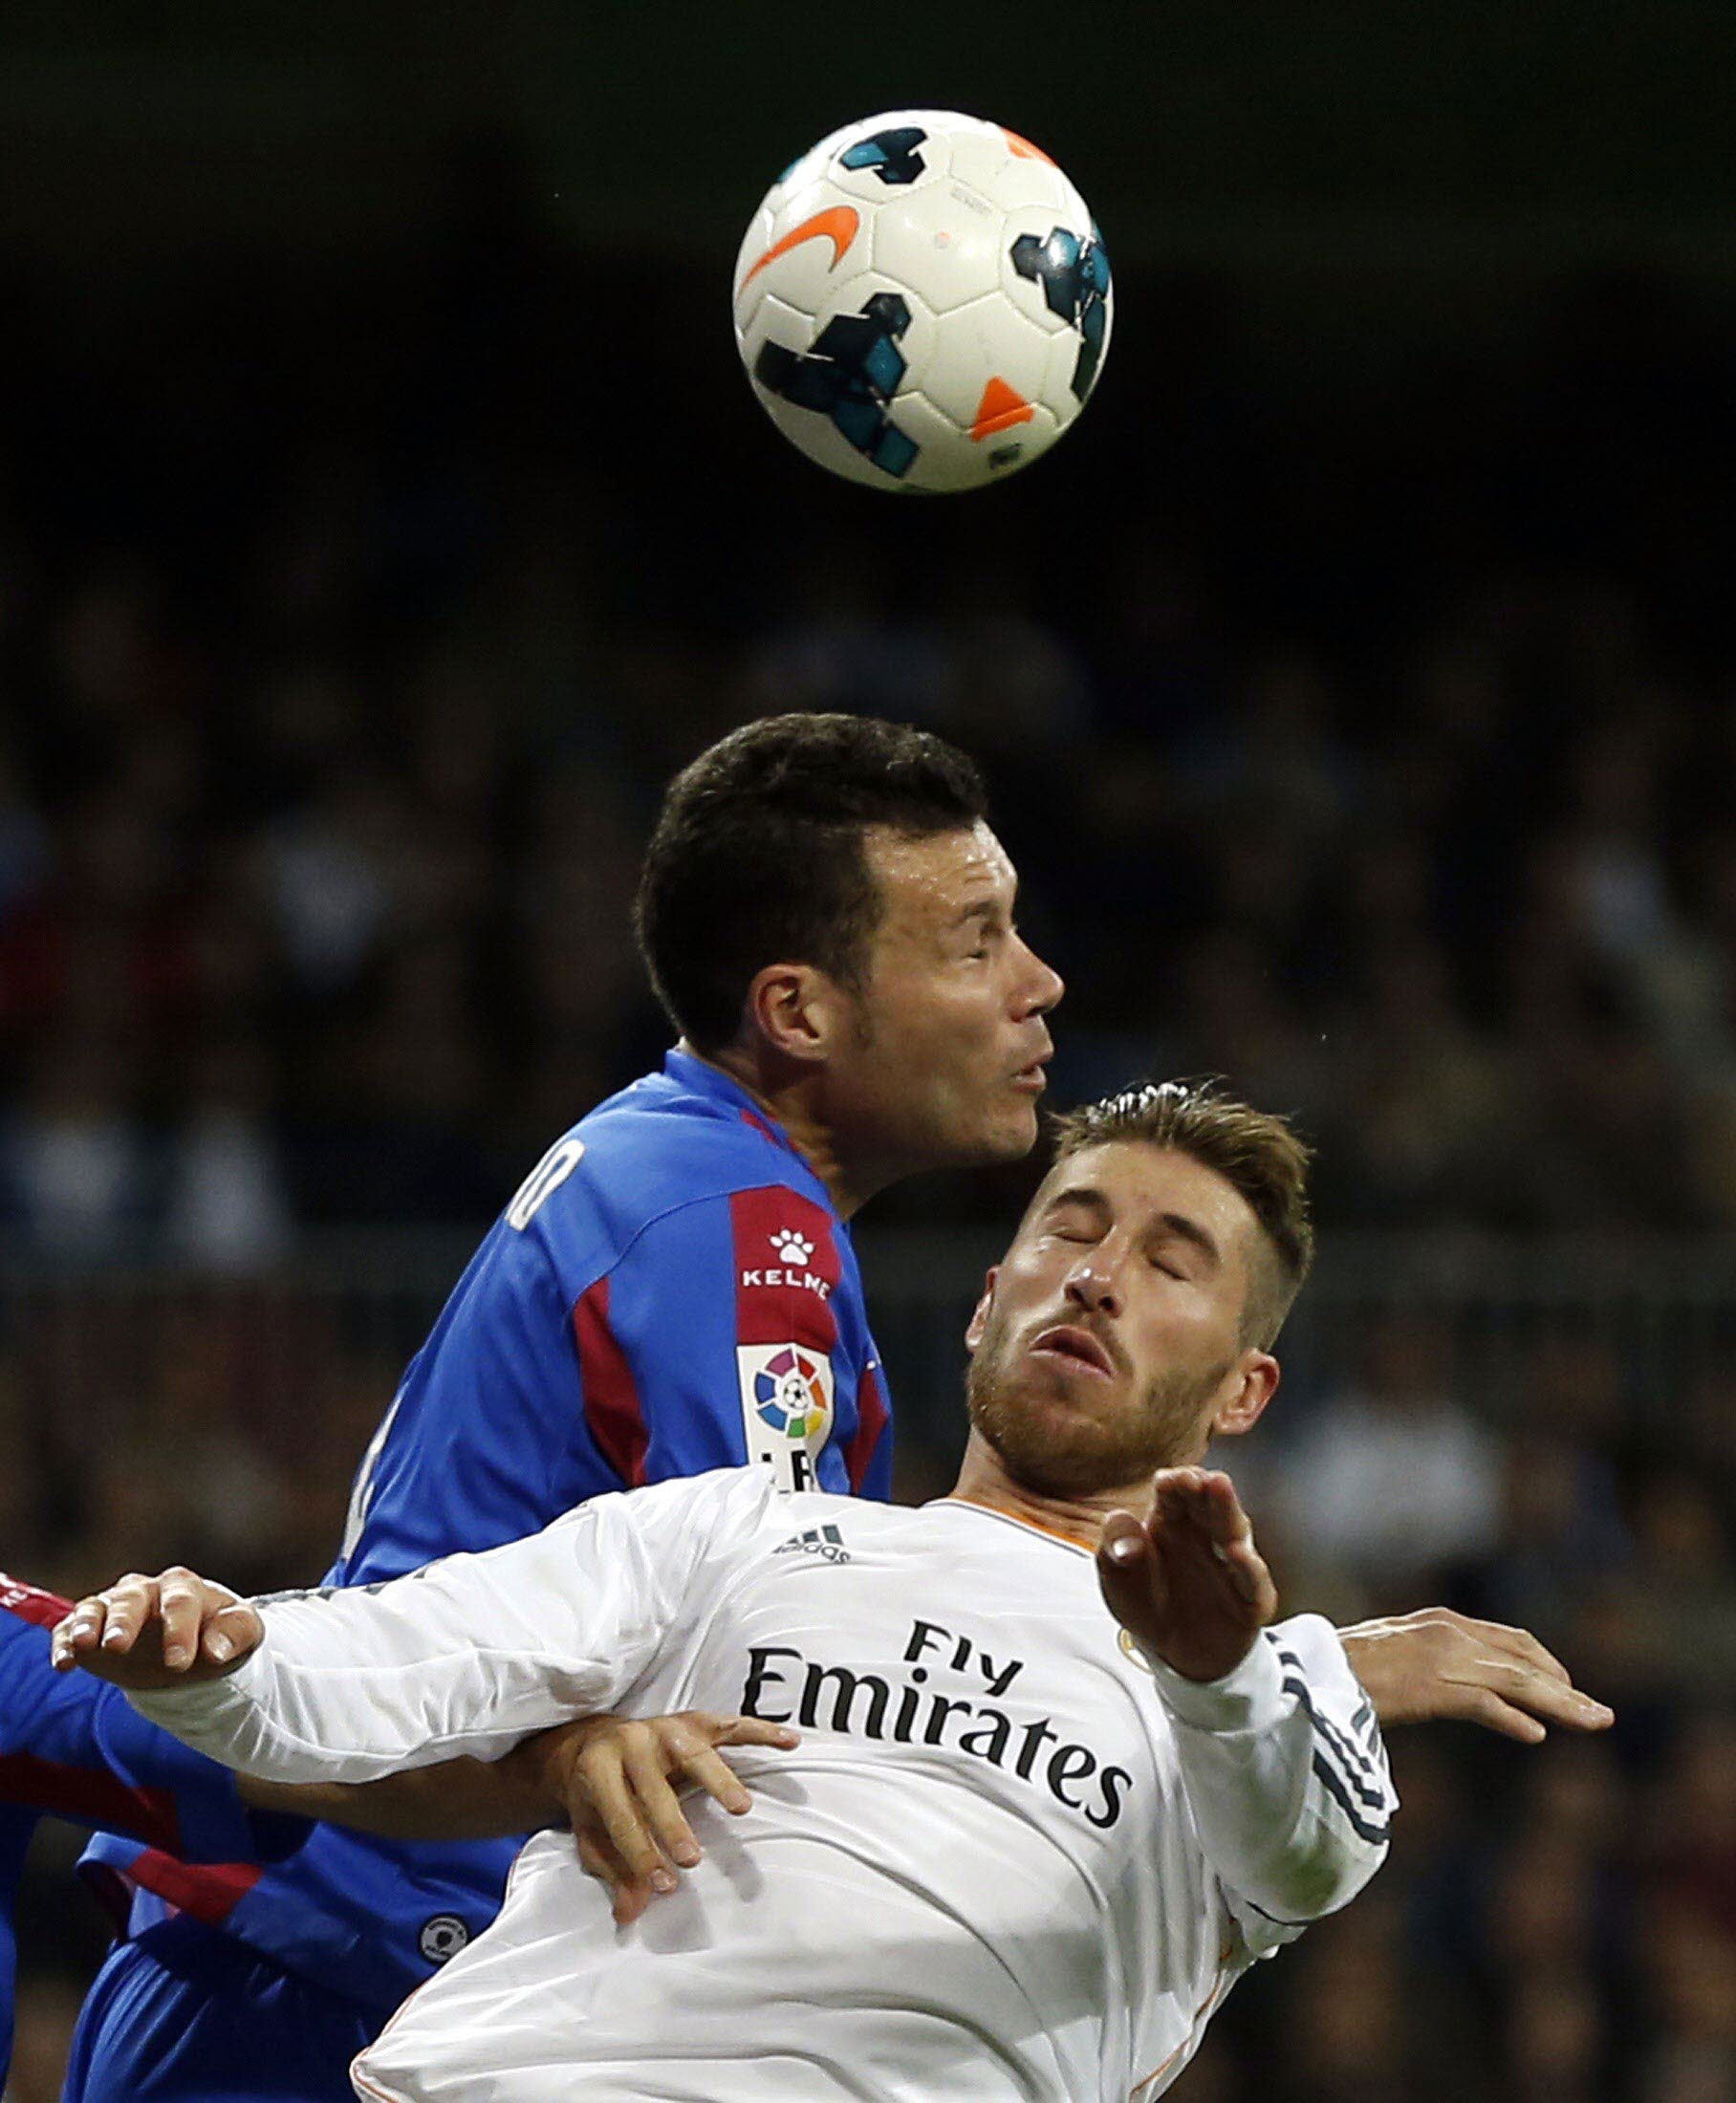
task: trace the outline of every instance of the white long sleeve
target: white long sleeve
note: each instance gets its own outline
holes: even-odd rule
[[[391,1583],[261,1601],[266,1639],[235,1673],[205,1685],[131,1698],[142,1714],[198,1750],[245,1772],[282,1783],[358,1782],[463,1755],[496,1756],[532,1731],[609,1706],[651,1662],[682,1615],[705,1547],[725,1510],[763,1495],[756,1484],[718,1475],[594,1500],[535,1536],[478,1554],[457,1554]]]
[[[1151,1659],[1160,1693],[1174,1723],[1188,1800],[1208,1860],[1231,1900],[1241,1900],[1270,1929],[1296,1928],[1344,1905],[1368,1882],[1387,1854],[1389,1822],[1398,1804],[1372,1703],[1352,1670],[1335,1630],[1320,1616],[1304,1615],[1267,1630],[1236,1670],[1213,1683],[1193,1682]]]

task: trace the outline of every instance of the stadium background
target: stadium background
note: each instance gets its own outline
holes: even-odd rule
[[[8,9],[0,39],[0,1561],[67,1589],[183,1555],[244,1583],[293,1583],[324,1566],[364,1435],[473,1235],[553,1133],[662,1050],[625,927],[636,848],[665,775],[729,724],[794,705],[876,710],[937,726],[986,761],[1037,943],[1068,975],[1056,1100],[1151,1072],[1217,1072],[1316,1138],[1326,1259],[1291,1338],[1286,1394],[1240,1470],[1291,1601],[1347,1615],[1440,1599],[1535,1627],[1620,1714],[1611,1739],[1530,1752],[1459,1729],[1399,1741],[1399,1843],[1375,1892],[1236,1996],[1177,2093],[1190,2103],[1385,2103],[1392,2097],[1708,2103],[1736,2093],[1736,743],[1730,586],[1736,273],[1725,98],[1736,40],[1721,5],[1256,5],[824,11],[519,4],[417,9]],[[983,110],[1048,145],[1093,202],[1118,271],[1117,340],[1090,413],[1052,459],[987,498],[899,504],[829,484],[775,439],[734,366],[726,282],[741,225],[770,175],[835,122],[913,101]],[[981,1176],[894,1192],[863,1223],[864,1266],[901,1406],[905,1494],[938,1486],[956,1442],[961,1310],[1023,1182]],[[11,2103],[48,2098],[97,1928],[46,1839],[26,1902],[28,1975]]]

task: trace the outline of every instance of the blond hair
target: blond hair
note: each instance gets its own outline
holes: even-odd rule
[[[1243,1321],[1244,1338],[1269,1350],[1313,1265],[1315,1239],[1306,1192],[1311,1151],[1285,1119],[1221,1093],[1214,1081],[1141,1083],[1052,1118],[1056,1162],[1095,1145],[1135,1139],[1184,1154],[1219,1175],[1240,1194],[1255,1215],[1269,1260],[1251,1281]]]

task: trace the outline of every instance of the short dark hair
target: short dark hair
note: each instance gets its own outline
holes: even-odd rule
[[[754,721],[727,735],[687,766],[669,786],[643,862],[634,916],[638,941],[658,997],[677,1029],[701,1052],[715,1051],[737,1035],[749,985],[765,965],[784,959],[813,964],[846,985],[860,986],[869,943],[884,907],[863,844],[866,828],[880,827],[912,839],[970,828],[986,815],[987,796],[975,764],[939,737],[900,724],[845,714],[792,713]]]
[[[1260,1111],[1220,1091],[1215,1081],[1143,1082],[1052,1119],[1057,1162],[1090,1146],[1124,1139],[1139,1139],[1186,1155],[1223,1177],[1247,1202],[1258,1221],[1271,1260],[1251,1282],[1243,1322],[1244,1339],[1269,1350],[1312,1267],[1315,1241],[1306,1191],[1311,1150],[1282,1117]]]

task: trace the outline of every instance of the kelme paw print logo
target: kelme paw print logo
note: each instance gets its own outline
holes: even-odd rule
[[[814,1244],[795,1230],[785,1229],[772,1234],[770,1238],[773,1249],[784,1264],[796,1267],[806,1266],[814,1253]]]

